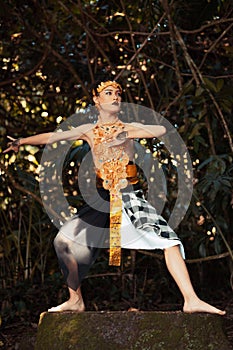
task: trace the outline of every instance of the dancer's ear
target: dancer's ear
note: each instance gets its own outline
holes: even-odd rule
[[[94,97],[93,95],[93,100],[96,105],[98,99],[98,96],[95,95]]]
[[[93,100],[96,108],[98,109],[99,105],[99,97],[97,96],[93,96]]]

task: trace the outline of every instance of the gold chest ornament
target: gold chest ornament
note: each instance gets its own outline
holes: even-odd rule
[[[121,234],[120,234],[122,219],[122,194],[120,190],[128,186],[127,173],[127,166],[129,162],[129,158],[123,146],[111,146],[111,143],[116,140],[117,136],[124,132],[124,124],[119,120],[114,123],[97,123],[93,129],[94,137],[94,155],[97,175],[103,180],[103,188],[110,191],[110,246],[109,265],[120,266],[121,260]]]

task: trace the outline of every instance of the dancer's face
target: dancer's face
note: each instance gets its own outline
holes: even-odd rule
[[[103,112],[107,112],[111,114],[115,114],[119,112],[120,111],[121,99],[121,92],[119,88],[116,88],[112,86],[108,86],[99,93],[99,95],[94,97],[94,101],[96,106],[100,113]]]

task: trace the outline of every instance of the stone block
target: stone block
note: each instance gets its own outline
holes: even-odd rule
[[[229,350],[230,348],[227,338],[223,331],[223,317],[217,315],[203,314],[188,314],[180,312],[145,312],[141,311],[137,312],[118,311],[116,312],[89,312],[77,313],[73,312],[53,313],[42,313],[38,329],[35,350],[66,350],[70,349],[74,350],[78,349],[83,350],[173,350]]]

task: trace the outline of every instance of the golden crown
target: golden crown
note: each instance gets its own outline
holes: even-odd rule
[[[115,81],[105,81],[107,82],[102,82],[98,85],[96,90],[97,90],[98,93],[102,92],[104,89],[110,86],[112,86],[117,89],[118,88],[122,93],[122,88],[120,84]],[[94,96],[96,95],[95,92],[94,88],[92,92]]]

